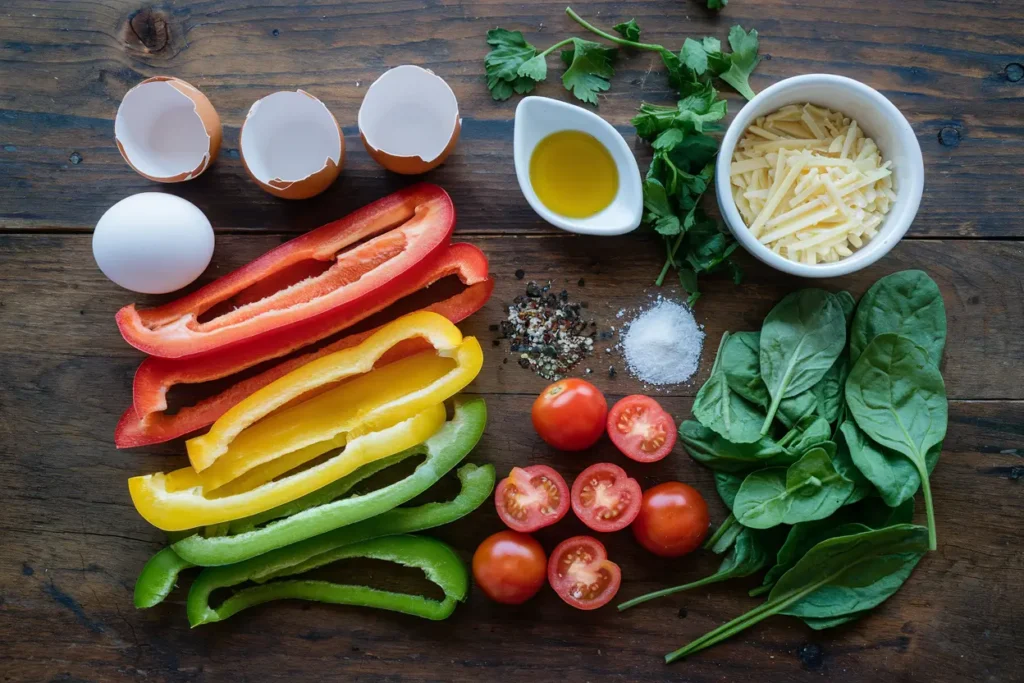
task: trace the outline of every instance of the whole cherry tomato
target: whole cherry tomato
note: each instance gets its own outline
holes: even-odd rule
[[[539,543],[529,535],[513,531],[501,531],[485,539],[474,553],[472,565],[475,582],[491,600],[505,604],[519,604],[534,596],[543,585],[546,577],[547,560],[543,549]]]
[[[544,390],[534,402],[531,415],[534,428],[544,441],[555,448],[566,451],[579,451],[590,447],[600,438],[606,427],[607,401],[601,392],[593,385],[581,379],[565,379],[551,385]]]
[[[638,542],[651,552],[664,557],[676,557],[684,555],[700,546],[708,532],[710,523],[707,505],[701,494],[688,485],[680,482],[665,482],[647,490],[643,495],[640,511],[631,527]]]

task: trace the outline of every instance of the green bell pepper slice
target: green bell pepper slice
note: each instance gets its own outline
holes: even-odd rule
[[[376,516],[412,499],[428,489],[462,460],[476,446],[484,431],[487,413],[484,401],[478,398],[456,403],[453,420],[445,423],[437,433],[422,444],[364,467],[332,484],[296,500],[263,513],[210,528],[175,541],[171,546],[182,559],[199,566],[216,566],[236,563],[326,532]],[[359,482],[377,472],[409,457],[424,455],[426,459],[406,478],[368,494],[340,498]]]
[[[234,565],[206,568],[193,583],[188,595],[187,612],[191,627],[223,620],[249,607],[278,599],[301,599],[329,603],[379,608],[434,620],[446,619],[467,596],[469,584],[468,571],[454,550],[442,542],[429,537],[409,535],[383,537],[351,544],[345,543],[347,534],[340,534],[341,546],[335,533],[329,533]],[[343,559],[356,557],[384,560],[423,570],[427,578],[444,590],[445,598],[439,601],[416,595],[382,590],[359,585],[347,585],[318,580],[284,579],[280,577],[298,574]],[[239,585],[253,580],[260,585],[240,589],[215,608],[209,605],[210,594],[217,589]]]
[[[456,472],[462,486],[460,492],[450,501],[429,503],[409,508],[398,507],[361,522],[343,527],[283,549],[288,552],[303,544],[314,544],[324,541],[334,548],[382,537],[420,531],[450,523],[470,513],[491,497],[497,477],[493,465],[466,464]],[[181,571],[196,565],[178,556],[172,548],[168,547],[155,554],[146,564],[137,581],[135,589],[135,607],[140,608],[152,607],[163,601],[174,587]],[[254,563],[264,559],[265,555],[248,560]],[[290,574],[305,570],[295,568]]]

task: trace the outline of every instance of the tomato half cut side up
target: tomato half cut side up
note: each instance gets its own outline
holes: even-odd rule
[[[621,467],[610,463],[598,463],[584,470],[575,480],[571,492],[571,504],[576,516],[587,526],[597,532],[611,532],[623,529],[633,522],[640,510],[642,492],[639,483],[628,475]]]
[[[618,593],[621,582],[621,572],[618,565],[608,560],[605,546],[595,538],[588,536],[576,536],[564,541],[557,546],[550,556],[548,564],[548,582],[565,603],[582,610],[594,610],[606,604]]]
[[[664,458],[672,451],[677,438],[675,421],[653,398],[641,395],[632,395],[624,398],[616,403],[608,414],[607,429],[610,439],[622,453],[633,460],[640,462],[655,462]]]
[[[495,504],[500,518],[510,528],[516,531],[528,533],[555,523],[567,513],[570,503],[569,490],[563,478],[549,466],[535,465],[524,468],[513,468],[508,476],[498,484],[495,495]]]

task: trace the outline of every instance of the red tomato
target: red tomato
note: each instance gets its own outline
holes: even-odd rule
[[[584,450],[595,444],[604,431],[607,412],[607,403],[604,396],[594,385],[579,379],[565,379],[551,385],[541,392],[532,407],[532,421],[535,429],[544,441],[555,448],[566,451]]]
[[[700,493],[688,485],[680,482],[664,482],[644,492],[640,511],[631,527],[638,542],[649,551],[663,557],[676,557],[684,555],[699,547],[708,533],[710,522],[707,505]]]
[[[654,399],[640,395],[631,395],[620,400],[614,405],[607,418],[607,430],[612,441],[620,451],[628,457],[639,462],[654,462],[662,459],[670,453],[676,442],[676,426],[672,418]]]
[[[511,529],[521,532],[532,532],[555,523],[567,513],[570,504],[568,488],[563,478],[552,468],[542,465],[535,465],[524,468],[513,468],[508,476],[497,485],[495,496],[495,504],[500,518]]]
[[[636,480],[629,477],[621,467],[610,463],[599,463],[587,468],[576,479],[571,490],[571,502],[573,510],[580,520],[590,528],[599,532],[609,532],[621,530],[630,524],[636,517],[640,509],[642,493],[640,486]]]
[[[474,580],[487,596],[497,602],[505,604],[521,604],[536,594],[544,584],[547,559],[541,545],[529,535],[512,531],[503,531],[494,534],[483,541],[474,554],[472,563]]]
[[[584,610],[591,610],[603,606],[615,596],[621,584],[621,573],[618,565],[608,560],[605,546],[595,538],[587,536],[575,536],[559,544],[550,556],[547,569],[548,581],[561,599],[571,606]]]

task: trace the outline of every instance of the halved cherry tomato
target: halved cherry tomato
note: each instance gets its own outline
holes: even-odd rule
[[[640,395],[631,395],[620,400],[614,405],[607,418],[607,430],[612,441],[620,451],[628,457],[639,462],[654,462],[662,459],[670,453],[676,441],[676,426],[671,416],[652,398]]]
[[[599,463],[587,468],[576,479],[571,490],[571,504],[576,515],[588,527],[599,532],[611,532],[623,529],[635,519],[640,509],[642,494],[640,486],[636,480],[629,477],[621,467],[610,463]]]
[[[584,450],[596,443],[604,431],[607,412],[607,402],[601,392],[593,385],[581,379],[565,379],[551,385],[544,390],[534,402],[531,415],[534,428],[545,442],[558,449],[566,451]]]
[[[638,542],[649,551],[663,557],[676,557],[684,555],[700,546],[708,532],[710,523],[706,502],[699,492],[688,485],[680,482],[665,482],[649,489],[644,493],[640,511],[631,527]]]
[[[495,495],[495,503],[500,518],[507,526],[516,531],[528,533],[555,523],[565,515],[569,507],[569,490],[563,478],[549,466],[535,465],[524,468],[513,468],[508,476],[498,484]]]
[[[621,572],[619,566],[607,559],[607,552],[603,544],[595,538],[587,536],[577,536],[565,540],[556,547],[549,558],[547,571],[549,583],[563,601],[572,606],[582,610],[596,609],[608,603],[618,591],[621,581]]]
[[[474,554],[472,565],[475,582],[490,599],[503,604],[521,604],[535,595],[545,583],[547,559],[542,546],[531,536],[513,531],[502,531],[492,535],[483,541]]]

